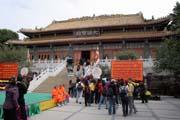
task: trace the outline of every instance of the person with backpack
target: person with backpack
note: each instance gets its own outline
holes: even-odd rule
[[[78,79],[77,81],[78,81],[76,84],[77,95],[76,96],[76,103],[80,102],[78,103],[81,104],[82,102],[82,98],[84,85],[81,81],[81,80]]]
[[[121,83],[121,87],[119,88],[120,96],[122,104],[123,117],[124,115],[126,117],[128,114],[128,95],[127,97],[128,91],[128,86],[127,82],[122,81]]]

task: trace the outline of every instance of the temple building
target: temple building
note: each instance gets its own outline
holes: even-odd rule
[[[160,43],[162,42],[164,37],[170,36],[173,34],[165,29],[170,21],[170,17],[168,16],[163,18],[155,19],[153,18],[148,20],[144,18],[142,12],[135,14],[123,15],[119,14],[115,15],[106,15],[87,17],[75,18],[62,21],[54,21],[46,27],[38,29],[39,28],[31,29],[20,29],[20,32],[29,37],[21,41],[17,41],[13,40],[8,43],[21,46],[28,46],[30,53],[30,61],[52,61],[56,62],[61,60],[68,56],[72,57],[75,63],[79,63],[80,59],[86,60],[90,60],[90,62],[94,62],[95,58],[95,53],[98,48],[99,51],[100,59],[107,58],[112,59],[116,56],[117,52],[119,52],[127,50],[131,50],[136,52],[139,58],[144,58],[155,57],[154,52],[155,49],[160,47]]]

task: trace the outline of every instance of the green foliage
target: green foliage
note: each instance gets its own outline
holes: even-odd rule
[[[20,65],[24,64],[22,65],[26,64],[27,54],[27,49],[23,47],[18,47],[3,45],[1,46],[0,47],[0,62],[18,62]]]
[[[7,29],[0,29],[0,44],[2,44],[6,42],[7,40],[12,39],[18,39],[19,38],[17,33]]]
[[[171,13],[172,19],[172,21],[170,25],[170,30],[176,33],[177,34],[170,38],[166,38],[165,42],[163,43],[162,44],[161,48],[156,51],[156,56],[157,62],[155,64],[155,69],[156,71],[160,71],[167,70],[174,73],[175,75],[179,75],[180,73],[180,40],[179,36],[180,32],[180,3],[177,2],[175,7],[174,7],[172,15]]]
[[[177,2],[175,7],[174,7],[172,15],[171,13],[172,19],[172,21],[170,25],[170,29],[173,31],[175,31],[179,33],[180,33],[180,3],[178,2]]]
[[[136,59],[137,59],[137,54],[133,51],[124,51],[116,53],[116,55],[114,55],[118,58],[117,59],[123,60]]]
[[[179,55],[180,51],[180,40],[173,38],[168,38],[170,39],[166,39],[164,43],[162,43],[162,45],[160,49],[156,51],[156,58],[157,62],[155,62],[155,70],[158,71],[167,70],[176,74],[180,74],[180,53]]]

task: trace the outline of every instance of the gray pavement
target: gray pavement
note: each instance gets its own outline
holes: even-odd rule
[[[117,109],[117,113],[114,115],[108,115],[108,111],[105,108],[103,105],[99,111],[97,105],[93,104],[92,103],[91,107],[85,107],[84,104],[79,104],[75,103],[75,99],[70,99],[70,103],[67,105],[61,107],[57,107],[44,111],[41,113],[37,115],[30,117],[29,120],[76,120],[180,120],[180,99],[176,99],[172,97],[160,97],[163,99],[160,101],[148,101],[150,102],[146,104],[142,104],[140,100],[135,101],[135,104],[137,108],[138,112],[135,114],[130,115],[126,117],[123,117],[121,104]]]

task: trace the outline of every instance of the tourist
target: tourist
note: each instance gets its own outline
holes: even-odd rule
[[[119,89],[120,93],[120,96],[122,104],[122,106],[123,116],[127,116],[128,114],[128,95],[127,97],[128,91],[128,87],[127,82],[123,81],[123,79],[120,80],[122,80],[120,90]]]
[[[91,105],[90,100],[90,89],[88,81],[86,79],[85,83],[84,92],[84,98],[85,106],[90,106]]]
[[[100,98],[103,92],[103,83],[101,79],[100,79],[98,83],[98,104],[100,102]]]
[[[17,111],[19,108],[18,100],[19,94],[18,88],[16,84],[16,80],[14,77],[10,79],[9,84],[10,85],[7,85],[5,89],[6,93],[5,101],[3,105],[4,115],[4,120],[18,120],[18,116]]]
[[[116,91],[114,81],[111,81],[110,85],[107,91],[107,96],[109,100],[109,107],[108,111],[109,115],[114,114],[116,114],[116,107],[115,106],[116,102],[115,104],[116,100]]]
[[[118,108],[118,104],[120,103],[119,100],[120,102],[119,98],[120,100],[119,93],[120,95],[119,89],[119,85],[120,87],[119,82],[120,81],[115,81],[115,85],[116,93],[116,103]]]
[[[94,103],[94,99],[95,87],[95,81],[91,79],[89,86],[90,88],[90,103]]]
[[[81,81],[82,80],[78,79],[76,85],[77,94],[76,97],[76,103],[80,102],[79,103],[80,105],[82,102],[82,98],[84,85]]]
[[[146,93],[146,88],[143,82],[141,82],[139,86],[140,90],[140,96],[143,104],[144,103],[148,103],[147,97],[145,93]]]
[[[77,65],[76,74],[75,73],[76,77],[80,78],[81,76],[80,68],[81,68],[79,64]]]
[[[98,109],[101,109],[101,104],[105,103],[104,104],[106,105],[106,110],[108,106],[107,103],[107,91],[108,89],[106,85],[105,86],[105,81],[103,81],[103,89],[100,95],[100,99]]]
[[[72,97],[72,89],[73,91],[72,87],[73,88],[72,84],[73,86],[72,80],[69,80],[69,85],[68,92],[71,97]]]
[[[72,83],[72,96],[70,97],[75,97],[76,98],[77,91],[76,90],[76,83]]]
[[[135,114],[137,111],[136,107],[135,107],[133,95],[134,91],[134,86],[132,82],[133,82],[131,78],[129,78],[128,81],[128,102],[130,110],[129,113],[130,114],[131,114],[133,109]]]
[[[99,96],[98,91],[98,85],[100,81],[100,80],[99,78],[96,82],[95,80],[95,101],[94,99],[96,105],[97,104],[99,103],[98,97],[99,99],[98,94]]]
[[[20,106],[20,119],[23,120],[27,120],[27,116],[25,106],[25,101],[24,96],[27,92],[27,86],[23,80],[21,75],[18,75],[17,80],[17,86],[19,91],[19,95],[18,102]]]

